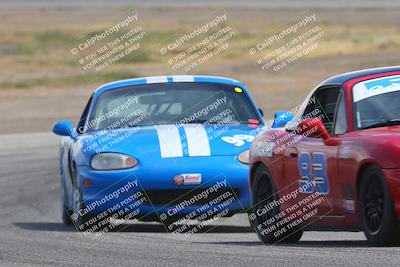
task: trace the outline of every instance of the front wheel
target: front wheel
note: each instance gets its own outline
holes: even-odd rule
[[[261,166],[256,169],[254,176],[252,190],[252,208],[249,216],[250,222],[257,234],[259,238],[264,244],[285,243],[295,243],[299,241],[303,233],[302,229],[291,229],[290,231],[278,226],[280,224],[273,222],[280,210],[281,207],[271,204],[278,201],[278,195],[275,188],[271,174],[269,172],[265,166]],[[266,209],[266,207],[274,207],[270,209]]]
[[[89,229],[89,219],[87,215],[83,214],[84,208],[82,199],[82,195],[79,189],[75,184],[73,191],[73,211],[72,218],[74,219],[74,223],[75,227],[78,231],[85,231]]]
[[[68,210],[66,198],[65,187],[62,180],[61,179],[60,191],[60,195],[61,211],[62,221],[64,225],[71,226],[73,225],[73,221],[71,217],[72,212],[69,208]]]
[[[78,184],[78,173],[75,165],[73,165],[72,172],[71,174],[75,182],[73,186],[72,199],[73,197],[73,205],[71,217],[75,226],[76,230],[84,232],[85,231],[93,231],[93,229],[96,229],[93,222],[92,217],[90,214],[85,213],[85,207],[83,202],[83,198],[82,191],[79,189]]]
[[[399,244],[400,233],[398,224],[396,220],[393,203],[389,189],[385,180],[385,177],[381,169],[376,166],[371,166],[363,173],[360,189],[360,200],[361,222],[365,235],[370,243],[375,246],[383,246]]]

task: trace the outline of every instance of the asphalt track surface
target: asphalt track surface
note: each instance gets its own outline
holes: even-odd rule
[[[277,266],[400,266],[400,247],[378,248],[369,247],[362,233],[330,232],[306,232],[300,242],[295,245],[283,245],[265,246],[260,243],[244,215],[239,215],[223,220],[222,224],[210,228],[208,233],[196,234],[184,239],[165,232],[160,224],[132,222],[121,232],[116,231],[106,234],[100,238],[89,237],[75,231],[73,227],[66,227],[61,224],[59,212],[59,179],[57,167],[58,147],[59,139],[49,133],[5,135],[0,137],[0,266],[29,266],[33,265],[64,266],[82,265],[93,266],[103,265],[128,266]]]

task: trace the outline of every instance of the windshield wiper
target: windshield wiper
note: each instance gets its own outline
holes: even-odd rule
[[[204,119],[203,120],[199,119],[195,120],[193,120],[188,122],[182,123],[185,124],[201,124],[206,123],[208,122],[209,124],[209,121]]]
[[[361,128],[362,129],[366,129],[379,127],[392,126],[396,125],[400,125],[400,119],[392,119],[387,121],[374,124]]]

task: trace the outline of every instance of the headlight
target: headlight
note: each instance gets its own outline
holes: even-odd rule
[[[92,158],[91,165],[92,168],[98,170],[105,170],[124,169],[131,168],[137,165],[137,160],[134,158],[127,155],[115,153],[101,153],[96,155]]]
[[[241,152],[238,157],[238,159],[241,163],[245,164],[249,164],[249,150],[248,150]]]

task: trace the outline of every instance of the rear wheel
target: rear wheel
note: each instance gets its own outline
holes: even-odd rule
[[[364,172],[360,187],[360,201],[361,221],[364,232],[368,240],[372,245],[377,246],[395,245],[400,243],[400,235],[399,226],[396,220],[393,203],[389,189],[385,180],[385,176],[380,168],[376,166],[371,166]]]
[[[256,169],[254,176],[254,180],[252,188],[253,198],[252,200],[253,206],[250,217],[250,222],[256,231],[259,238],[264,244],[285,243],[295,243],[299,241],[303,233],[303,231],[299,229],[292,229],[291,231],[287,231],[283,233],[282,228],[278,227],[276,223],[266,223],[269,221],[274,221],[275,216],[279,213],[280,207],[275,205],[269,211],[256,214],[267,207],[270,207],[271,203],[278,200],[278,196],[271,175],[265,166],[261,166]],[[277,235],[276,233],[282,233]]]

